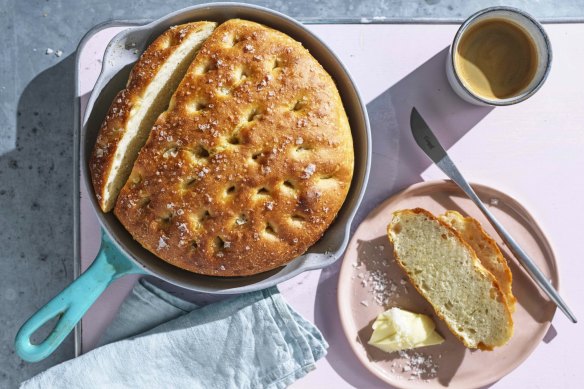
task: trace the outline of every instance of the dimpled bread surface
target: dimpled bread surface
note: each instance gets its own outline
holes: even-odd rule
[[[152,42],[133,67],[125,89],[119,92],[113,101],[98,134],[89,165],[94,188],[99,205],[104,212],[109,212],[114,206],[118,193],[127,180],[139,151],[144,144],[156,119],[166,108],[174,91],[187,70],[201,44],[211,33],[217,24],[212,22],[195,22],[171,27]]]
[[[428,211],[417,208],[410,210],[395,211],[388,227],[388,236],[393,246],[396,259],[420,294],[432,305],[437,315],[443,319],[453,334],[457,336],[467,347],[489,350],[507,343],[513,334],[513,324],[510,312],[503,295],[494,277],[481,264],[472,248],[464,241],[458,233],[447,224],[436,218]]]
[[[516,300],[512,292],[512,274],[507,264],[507,262],[496,243],[484,230],[478,221],[471,217],[465,217],[455,211],[448,211],[444,214],[439,216],[440,220],[448,224],[457,231],[468,244],[472,247],[483,266],[494,276],[505,296],[508,305],[511,312],[515,312],[515,304]]]
[[[284,34],[256,23],[234,19],[221,24],[206,40],[172,98],[169,109],[158,118],[145,145],[140,152],[129,179],[120,193],[115,209],[116,216],[139,243],[159,257],[176,266],[196,273],[219,276],[235,276],[257,274],[285,264],[303,253],[322,236],[340,209],[348,192],[353,172],[354,159],[351,132],[341,99],[332,79],[315,59],[300,44]]]

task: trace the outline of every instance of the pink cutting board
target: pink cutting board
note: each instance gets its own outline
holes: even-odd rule
[[[584,284],[579,280],[584,272],[584,262],[580,256],[581,233],[584,229],[584,185],[581,179],[584,165],[584,108],[584,85],[582,71],[584,67],[584,24],[546,24],[554,52],[552,71],[545,85],[534,97],[516,106],[493,109],[472,106],[458,99],[447,84],[444,71],[447,50],[457,25],[403,24],[352,25],[312,25],[308,26],[333,49],[349,69],[367,103],[372,126],[374,150],[372,171],[367,194],[356,220],[357,224],[380,202],[398,190],[419,181],[445,178],[441,172],[429,163],[413,143],[409,134],[409,109],[414,103],[433,128],[467,178],[500,190],[517,199],[535,217],[554,249],[559,266],[561,293],[577,316],[584,321]],[[353,354],[341,329],[336,301],[339,262],[324,270],[305,273],[281,285],[280,289],[292,306],[319,327],[330,344],[328,356],[317,363],[317,369],[292,386],[300,388],[367,388],[388,387],[364,369]],[[557,313],[550,330],[535,352],[513,372],[494,384],[494,388],[580,388],[584,378],[580,353],[584,346],[582,324],[571,324],[561,313]],[[112,285],[82,320],[81,348],[85,352],[92,348],[132,286],[136,278],[126,277]],[[101,58],[108,41],[124,27],[106,27],[90,37],[80,53],[78,88],[83,108],[101,67]],[[87,191],[82,183],[80,207],[80,251],[82,270],[89,265],[99,247],[99,226],[87,199]]]

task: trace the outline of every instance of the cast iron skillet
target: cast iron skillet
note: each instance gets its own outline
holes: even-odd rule
[[[189,7],[142,26],[131,27],[117,35],[109,44],[104,56],[102,71],[89,100],[80,138],[82,178],[90,193],[91,203],[102,227],[102,242],[100,250],[90,268],[59,294],[32,316],[21,328],[16,337],[15,348],[20,358],[31,362],[40,361],[52,353],[62,342],[89,308],[112,281],[127,274],[149,274],[181,287],[195,291],[216,294],[230,294],[254,291],[272,286],[289,279],[305,271],[326,267],[336,261],[346,249],[349,237],[351,223],[363,196],[369,175],[371,155],[371,134],[365,104],[347,70],[331,50],[319,39],[298,22],[280,13],[261,7],[236,3],[217,3]],[[132,51],[142,52],[154,39],[171,26],[198,20],[222,22],[234,18],[240,18],[258,22],[284,32],[303,44],[335,80],[350,122],[355,149],[355,170],[349,193],[336,219],[321,239],[304,254],[282,267],[257,275],[242,277],[214,277],[195,274],[173,266],[159,259],[136,242],[111,213],[105,214],[101,211],[93,194],[91,181],[88,169],[88,162],[99,128],[116,93],[124,87],[133,63],[138,59]],[[55,317],[59,318],[52,332],[39,344],[32,344],[31,335],[43,325]]]

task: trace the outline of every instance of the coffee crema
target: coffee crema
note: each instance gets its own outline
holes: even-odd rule
[[[504,19],[490,19],[479,22],[463,33],[455,55],[454,65],[459,77],[468,89],[480,96],[487,99],[504,99],[517,96],[530,84],[536,73],[538,62],[536,46],[528,34],[523,29],[512,22]]]

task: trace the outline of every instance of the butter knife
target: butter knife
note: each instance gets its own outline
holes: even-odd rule
[[[414,107],[411,113],[410,123],[413,136],[417,144],[436,165],[454,182],[461,188],[464,192],[478,207],[486,217],[523,267],[535,282],[541,289],[573,323],[577,323],[577,319],[547,278],[528,255],[510,235],[494,216],[486,207],[459,171],[422,117]]]

